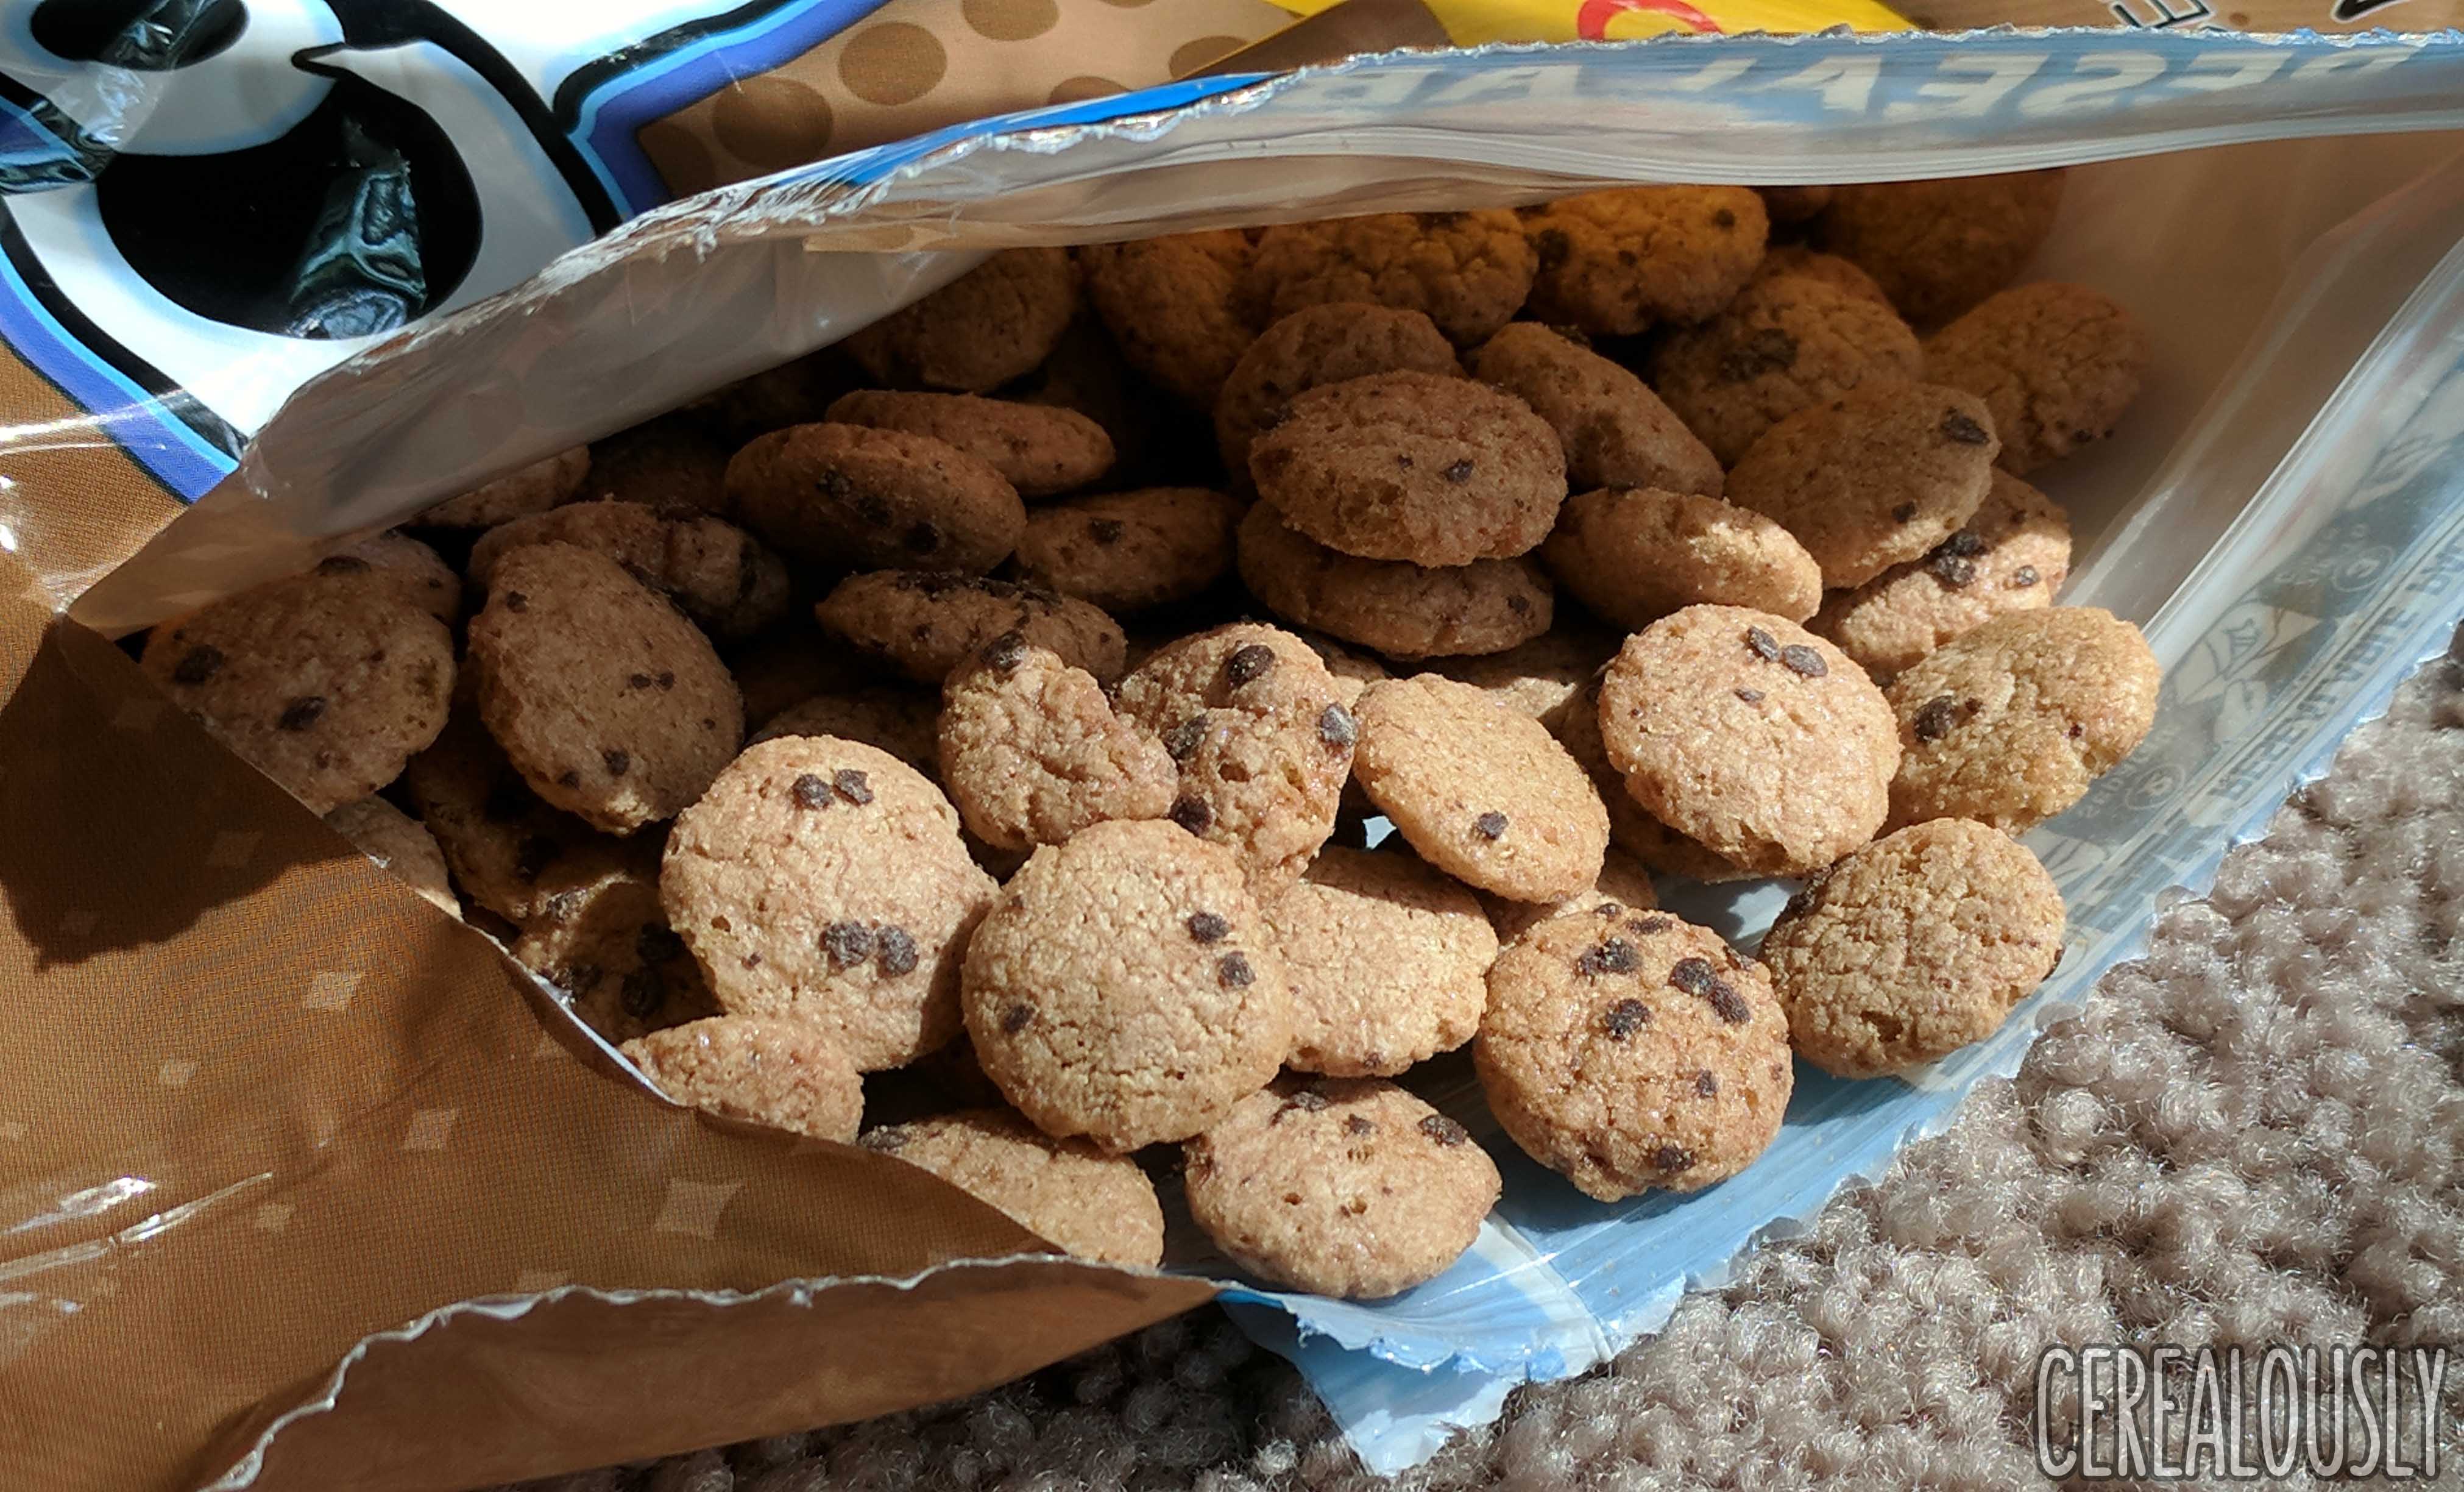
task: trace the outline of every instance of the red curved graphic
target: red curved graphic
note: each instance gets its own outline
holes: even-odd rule
[[[1622,12],[1655,12],[1672,17],[1687,30],[1697,33],[1717,33],[1721,29],[1707,14],[1682,0],[1583,0],[1576,13],[1577,36],[1587,40],[1607,40],[1607,26],[1614,15]]]

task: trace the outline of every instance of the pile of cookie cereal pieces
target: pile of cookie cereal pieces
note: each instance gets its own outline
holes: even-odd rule
[[[1154,1266],[1166,1232],[1151,1172],[1178,1173],[1194,1221],[1239,1268],[1299,1290],[1379,1298],[1433,1278],[1470,1245],[1501,1185],[1484,1146],[1395,1080],[1464,1045],[1504,1135],[1595,1198],[1705,1188],[1751,1164],[1779,1128],[1796,1058],[1851,1078],[1907,1070],[1987,1035],[2058,960],[2065,908],[2019,833],[2065,810],[2149,729],[2158,670],[2137,630],[2101,611],[2053,605],[2071,553],[2065,512],[2023,478],[2111,430],[2135,397],[2147,351],[2128,312],[2087,287],[2011,283],[2050,227],[2062,180],[2055,174],[1831,189],[1637,188],[1500,211],[1381,215],[1001,256],[835,347],[452,499],[398,531],[154,630],[142,665],[207,727],[444,906],[495,934],[672,1099],[924,1166],[1077,1255]],[[1656,906],[1652,877],[1802,881],[1756,958]]]

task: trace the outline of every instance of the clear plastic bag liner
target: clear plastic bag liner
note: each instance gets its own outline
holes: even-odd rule
[[[2145,624],[2168,675],[2154,734],[2078,807],[2030,836],[2062,888],[2073,917],[2064,964],[1997,1035],[1907,1078],[1847,1083],[1803,1069],[1782,1135],[1752,1169],[1703,1193],[1596,1204],[1522,1156],[1493,1125],[1463,1062],[1434,1063],[1414,1080],[1486,1143],[1506,1176],[1505,1198],[1470,1254],[1441,1278],[1385,1303],[1334,1303],[1244,1283],[1180,1226],[1170,1267],[1223,1280],[1238,1316],[1301,1364],[1372,1469],[1392,1472],[1432,1452],[1451,1427],[1493,1417],[1511,1384],[1581,1371],[1663,1322],[1683,1290],[1720,1282],[1744,1248],[1808,1219],[1841,1185],[1881,1172],[1900,1147],[1943,1126],[1977,1081],[2013,1072],[2040,1022],[2071,1009],[2131,944],[2165,887],[2197,884],[2453,624],[2464,558],[2464,167],[2449,130],[2464,122],[2464,38],[2004,32],[1958,37],[1835,35],[1383,56],[1274,79],[1216,78],[953,130],[723,190],[655,212],[568,256],[508,295],[383,343],[298,390],[218,487],[77,604],[75,616],[121,632],[273,575],[490,477],[840,337],[952,277],[988,249],[1389,209],[1525,202],[1593,183],[1709,179],[1775,183],[1935,176],[2085,162],[2034,275],[2079,279],[2116,295],[2147,323],[2154,351],[2147,394],[2117,439],[2043,475],[2074,515],[2078,562],[2065,602],[2107,606]],[[1669,888],[1672,906],[1751,946],[1782,890]]]

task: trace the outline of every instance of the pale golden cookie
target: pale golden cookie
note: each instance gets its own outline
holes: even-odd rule
[[[484,528],[527,514],[543,512],[572,499],[582,487],[592,463],[592,451],[586,447],[574,447],[557,453],[436,504],[410,521],[414,525],[472,529]]]
[[[1525,225],[1539,262],[1529,309],[1543,322],[1570,323],[1595,335],[1634,335],[1663,320],[1688,324],[1713,316],[1743,287],[1762,258],[1770,224],[1761,199],[1749,188],[1663,186],[1617,189],[1580,194],[1525,211]]]
[[[1725,479],[1721,461],[1672,409],[1633,372],[1551,329],[1531,322],[1508,324],[1468,356],[1472,375],[1523,400],[1557,433],[1571,485],[1577,491],[1602,487],[1658,487],[1718,497]]]
[[[2070,525],[2060,506],[2016,477],[1996,469],[1987,500],[1969,523],[1922,560],[1895,567],[1856,590],[1830,591],[1808,629],[1834,641],[1880,681],[1886,681],[1948,640],[2003,612],[2048,607],[2068,574],[2071,552]]]
[[[1382,372],[1412,370],[1453,377],[1462,371],[1453,346],[1427,317],[1416,311],[1364,303],[1339,302],[1306,307],[1277,321],[1253,342],[1227,377],[1214,408],[1215,428],[1225,470],[1245,479],[1250,446],[1255,436],[1286,418],[1291,399],[1310,389]]]
[[[622,1052],[663,1095],[677,1102],[820,1140],[847,1143],[854,1141],[862,1116],[862,1084],[856,1070],[818,1031],[794,1021],[723,1014],[645,1035],[623,1043]]]
[[[1467,346],[1485,340],[1516,313],[1531,288],[1535,258],[1514,214],[1498,209],[1468,212],[1376,214],[1273,227],[1262,234],[1243,282],[1245,298],[1275,321],[1307,306],[1336,302],[1366,302],[1422,313],[1456,345]]]
[[[1986,402],[2003,444],[1998,462],[2006,470],[2023,474],[2109,435],[2138,395],[2149,357],[2148,338],[2137,320],[2115,300],[2086,286],[2042,281],[2007,290],[1988,299],[1935,334],[1925,345],[1926,378],[1974,393]]]
[[[1595,615],[1622,629],[1635,630],[1685,606],[1706,602],[1752,608],[1801,622],[1814,613],[1822,598],[1822,575],[1810,553],[1773,519],[1715,498],[1656,489],[1612,489],[1582,493],[1571,498],[1538,557],[1562,587]]]
[[[401,879],[410,890],[451,915],[460,916],[460,904],[451,889],[445,857],[431,832],[383,798],[369,797],[327,813],[323,821],[377,865]]]
[[[1161,1263],[1166,1226],[1154,1185],[1133,1158],[1107,1154],[1087,1142],[1047,1137],[1015,1112],[996,1107],[966,1110],[871,1130],[863,1137],[863,1147],[925,1169],[980,1200],[1072,1256],[1116,1264],[1151,1269]]]
[[[1301,880],[1262,904],[1262,912],[1292,981],[1295,1042],[1285,1063],[1297,1070],[1348,1077],[1394,1075],[1472,1038],[1485,1001],[1485,973],[1497,953],[1497,938],[1475,894],[1408,854],[1324,847]]]
[[[1117,624],[1097,607],[1043,589],[956,573],[894,569],[852,576],[839,584],[815,609],[823,627],[863,655],[880,660],[917,681],[937,685],[957,663],[995,637],[1013,631],[1109,683],[1122,674],[1127,643]]]
[[[1251,508],[1238,531],[1238,562],[1242,579],[1262,604],[1285,619],[1399,659],[1499,653],[1545,634],[1554,617],[1553,595],[1548,577],[1529,556],[1446,568],[1361,559],[1332,550],[1286,526],[1273,509],[1263,503]]]
[[[1175,803],[1179,778],[1176,763],[1157,739],[1118,717],[1095,678],[1013,634],[1004,634],[950,675],[938,725],[939,775],[967,828],[991,847],[1014,850],[1065,841],[1090,824],[1108,819],[1162,818]]]
[[[2055,169],[2000,175],[1838,187],[1815,229],[1819,245],[1859,264],[1880,284],[1904,316],[1921,326],[1947,322],[2011,282],[2051,231],[2061,199],[2064,172]]]
[[[1778,420],[1838,396],[1869,378],[1915,379],[1924,375],[1925,357],[1915,335],[1885,301],[1801,275],[1782,275],[1750,283],[1722,313],[1698,325],[1676,330],[1660,343],[1652,357],[1651,377],[1657,391],[1723,464],[1733,466]]]

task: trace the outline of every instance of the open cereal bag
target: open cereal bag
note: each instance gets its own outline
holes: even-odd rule
[[[1996,33],[1393,53],[1272,78],[1236,72],[933,132],[654,208],[623,172],[543,272],[396,331],[356,276],[308,309],[367,340],[328,372],[183,396],[73,299],[77,202],[13,247],[11,340],[30,415],[7,498],[11,697],[0,717],[10,932],[0,967],[22,1020],[4,1092],[15,1343],[5,1467],[74,1485],[465,1487],[851,1417],[966,1392],[1216,1294],[1310,1374],[1373,1468],[1404,1467],[1528,1379],[1577,1373],[1661,1322],[1679,1295],[1932,1127],[2120,956],[2166,885],[2195,882],[2441,634],[2464,549],[2451,492],[2458,405],[2464,53],[2452,38]],[[1792,891],[1882,830],[1905,737],[1948,738],[1987,705],[1899,682],[1944,664],[1818,612],[1872,585],[1956,596],[1986,582],[2008,616],[2114,614],[2051,656],[2111,657],[2093,709],[2123,718],[2101,769],[1967,842],[2015,878],[2039,959],[1993,987],[2006,1006],[1947,1046],[1797,1061],[1760,936],[1854,902],[1855,871],[1784,914]],[[1860,803],[1802,838],[1791,786],[1731,819],[1789,825],[1760,838],[1675,834],[1628,783],[1666,771],[1599,701],[1662,710],[1683,670],[1727,711],[1837,688],[1854,727],[1789,748]],[[1572,464],[1682,513],[1760,480],[1757,590],[1724,652],[1635,653],[1628,583],[1682,569],[1565,528]],[[1503,1000],[1537,1024],[1605,979],[1641,983],[1581,1016],[1602,1068],[1699,1100],[1709,1119],[1587,1121],[1552,1099],[1547,1041],[1498,1030],[1476,1069],[1463,1043]],[[1361,295],[1391,302],[1385,370],[1238,410],[1275,311],[1349,316]],[[1807,188],[1991,174],[2004,264],[1879,247],[1911,221]],[[1711,245],[1642,310],[1618,215],[1562,201],[1600,188],[1697,182],[1681,236]],[[2128,322],[2065,387],[1994,404],[2029,321]],[[264,761],[345,833],[434,833],[453,856],[431,907],[225,746]],[[1411,1033],[1366,1013],[1302,1040],[1292,991],[1368,1003],[1367,951],[1413,969]],[[1655,382],[1650,450],[1585,447],[1566,399]],[[1926,434],[1905,517],[1854,481],[1810,511],[1792,493],[1884,457],[1902,424]],[[1199,1012],[1157,1047],[1133,1020],[1088,1064],[1040,1034],[1111,1021],[1096,991]],[[1256,1177],[1375,1174],[1406,1144],[1410,1184],[1313,1213]],[[385,704],[267,682],[270,649],[378,681]],[[1103,748],[1106,813],[1037,746],[1060,718]],[[95,438],[190,504],[169,523],[75,450]],[[1249,791],[1243,730],[1278,742],[1305,811]],[[1834,456],[1785,466],[1771,430],[1799,417]],[[1816,356],[1895,363],[1810,396]],[[1221,310],[1239,336],[1175,338],[1191,304]],[[1243,280],[1274,250],[1287,269],[1207,302],[1207,274]],[[1375,213],[1430,216],[1278,235],[1273,226]],[[814,990],[864,990],[816,1038]],[[822,846],[772,891],[775,845]],[[1172,249],[1048,251],[1221,231]],[[269,586],[273,624],[215,604]],[[1610,840],[1659,875],[1606,880]],[[1027,1120],[935,1117],[1006,1102]]]

